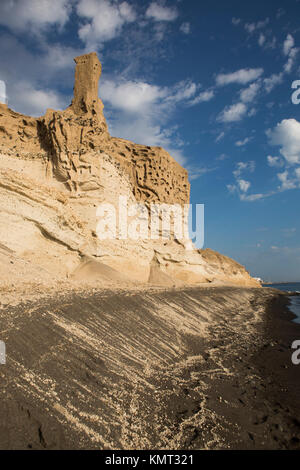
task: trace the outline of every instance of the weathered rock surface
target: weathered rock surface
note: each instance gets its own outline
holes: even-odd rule
[[[175,285],[183,283],[226,282],[242,285],[259,286],[241,266],[224,256],[205,250],[187,251],[185,241],[140,239],[136,240],[127,239],[99,240],[96,233],[97,225],[96,209],[102,203],[108,203],[117,208],[120,196],[126,196],[129,204],[143,203],[149,208],[150,203],[188,204],[190,188],[187,172],[163,148],[138,145],[126,140],[110,137],[103,113],[103,104],[98,95],[98,83],[101,73],[101,65],[95,52],[76,58],[74,97],[70,106],[64,111],[47,110],[45,116],[34,118],[18,114],[0,103],[0,243],[12,251],[15,257],[34,264],[33,272],[38,265],[49,274],[61,278],[71,277],[86,256],[121,273],[133,281]],[[94,279],[98,279],[100,270],[93,269]],[[0,278],[6,279],[6,272],[0,272]],[[89,278],[93,277],[89,269]],[[26,276],[31,276],[29,269]]]

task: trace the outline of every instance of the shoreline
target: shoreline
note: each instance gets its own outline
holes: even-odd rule
[[[289,321],[286,294],[269,288],[218,287],[116,291],[70,292],[64,295],[0,309],[1,325],[0,337],[7,344],[7,364],[0,367],[0,398],[3,405],[0,410],[0,449],[168,449],[299,449],[300,438],[299,405],[298,367],[291,364],[290,340],[300,339],[300,326]]]
[[[291,426],[290,429],[294,434],[291,438],[289,447],[288,439],[284,442],[285,448],[292,448],[300,449],[300,367],[292,364],[291,357],[294,350],[291,347],[293,341],[300,340],[300,325],[291,321],[298,317],[289,308],[290,302],[290,293],[284,293],[280,292],[277,297],[271,299],[266,310],[264,332],[267,341],[263,351],[259,354],[254,359],[260,373],[269,377],[272,384],[273,398],[274,402],[278,402],[282,408],[285,414],[285,420],[286,426]]]

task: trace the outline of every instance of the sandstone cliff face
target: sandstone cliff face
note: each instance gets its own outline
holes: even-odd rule
[[[116,165],[124,169],[131,183],[133,192],[138,201],[152,201],[184,204],[189,202],[189,187],[187,171],[180,166],[168,153],[161,148],[137,145],[123,139],[112,138],[109,134],[103,112],[103,103],[98,97],[98,83],[101,73],[101,65],[95,53],[85,55],[75,58],[76,67],[75,72],[74,98],[69,108],[62,112],[48,109],[44,117],[34,119],[14,112],[8,109],[6,105],[0,105],[0,151],[25,158],[41,157],[47,160],[55,178],[64,183],[72,192],[85,191],[99,188],[96,181],[99,177],[98,165],[100,153],[106,153],[114,157]]]
[[[95,52],[76,58],[74,97],[70,106],[64,111],[47,110],[45,117],[35,118],[21,115],[0,104],[0,242],[16,256],[33,263],[54,276],[85,278],[89,264],[93,267],[96,260],[101,263],[99,269],[90,268],[89,274],[97,280],[103,273],[103,265],[110,267],[110,279],[120,281],[120,272],[129,280],[167,285],[176,285],[209,282],[228,282],[243,285],[258,285],[243,268],[226,257],[203,250],[187,251],[185,241],[171,240],[128,239],[100,240],[96,234],[97,219],[96,214],[97,207],[104,202],[117,206],[120,196],[126,196],[129,204],[143,202],[148,208],[151,203],[188,204],[190,187],[187,172],[163,148],[138,145],[128,141],[110,136],[103,113],[103,103],[98,97],[98,83],[101,73],[101,65]]]

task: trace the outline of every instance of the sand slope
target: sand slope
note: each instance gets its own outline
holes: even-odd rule
[[[275,395],[280,381],[271,377],[271,368],[262,376],[253,362],[253,355],[257,354],[263,358],[266,342],[264,323],[265,302],[275,294],[265,289],[258,290],[221,287],[117,292],[109,290],[63,295],[0,310],[1,325],[0,338],[7,343],[7,364],[0,367],[0,449],[109,449],[278,448],[293,448],[293,438],[300,438],[299,430],[293,422],[295,415],[290,404],[288,409]]]

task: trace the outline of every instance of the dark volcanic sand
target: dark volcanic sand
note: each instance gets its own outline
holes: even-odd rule
[[[270,289],[253,289],[221,287],[125,292],[101,291],[91,294],[69,294],[0,310],[0,339],[7,343],[7,365],[0,365],[0,449],[259,449],[300,449],[300,408],[299,381],[300,367],[291,363],[291,343],[300,337],[300,325],[291,323],[286,308],[287,300],[284,295]]]

